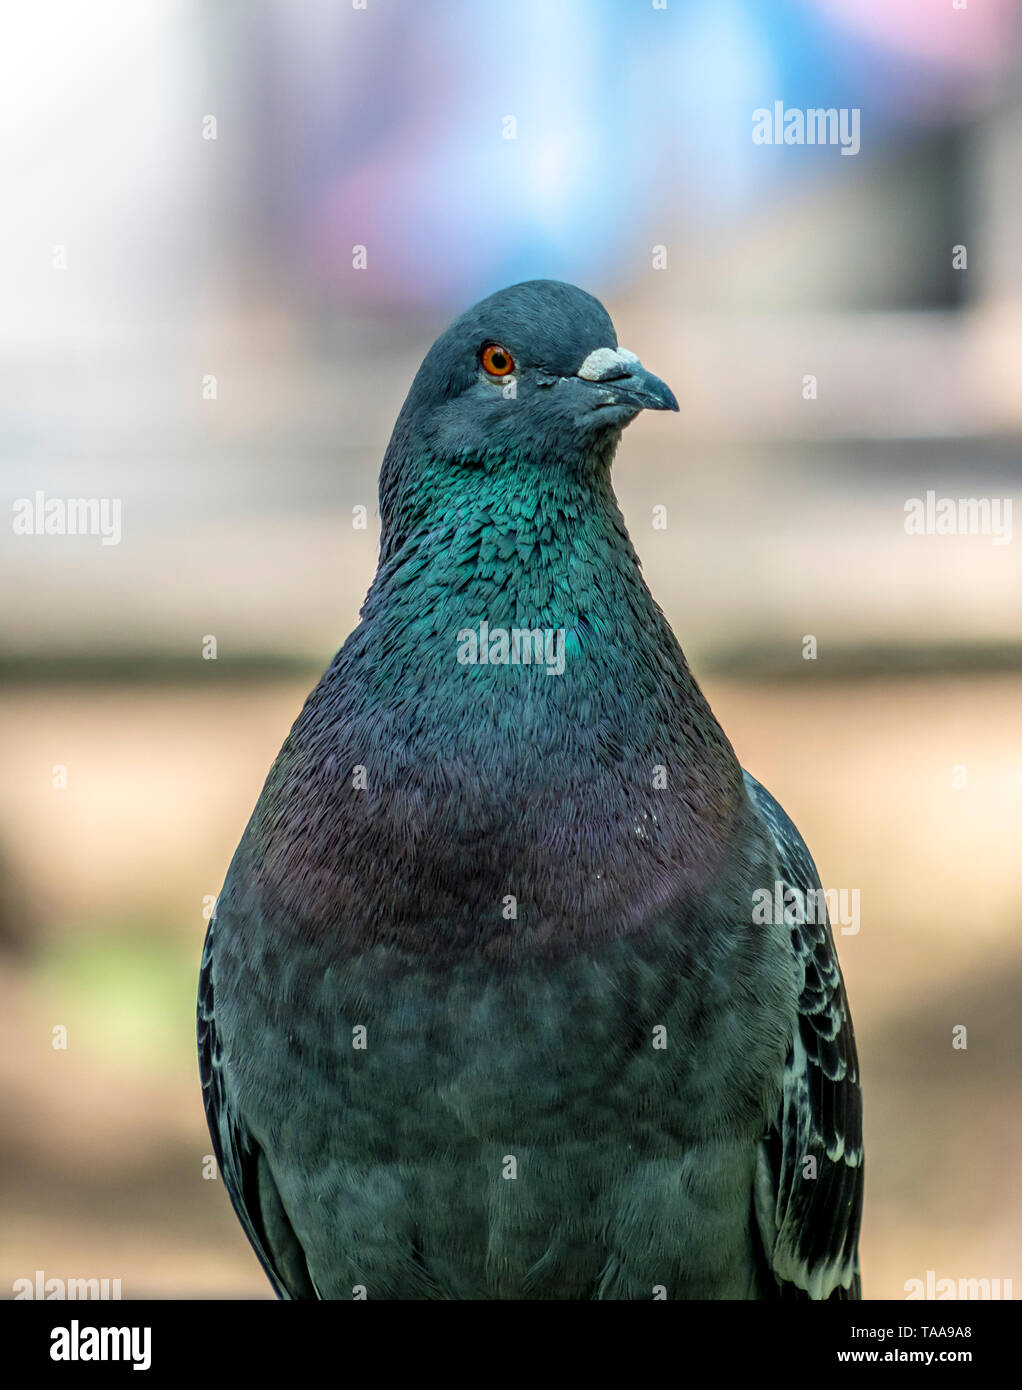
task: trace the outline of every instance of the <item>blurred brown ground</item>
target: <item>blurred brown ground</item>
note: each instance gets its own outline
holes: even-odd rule
[[[0,699],[0,828],[14,884],[43,924],[30,943],[11,922],[0,969],[0,1108],[18,1123],[5,1127],[0,1163],[0,1291],[41,1267],[49,1277],[121,1277],[125,1296],[270,1296],[219,1183],[200,1174],[209,1147],[199,1095],[191,1027],[206,894],[215,894],[266,771],[310,685],[305,677],[252,687],[25,687]],[[861,888],[861,931],[838,938],[863,1061],[868,1153],[863,1267],[866,1296],[899,1298],[912,1277],[1013,1276],[1022,1239],[1017,1193],[1022,1171],[1018,997],[1022,983],[1022,865],[1016,840],[1022,773],[1018,733],[1022,677],[836,683],[703,681],[704,688],[745,765],[779,797],[804,832],[827,884]],[[50,768],[68,766],[68,790],[51,790]],[[952,1050],[951,1029],[968,1026],[968,1051]],[[66,1052],[50,1046],[55,1023],[70,1030]],[[951,787],[954,764],[967,766],[967,789]]]

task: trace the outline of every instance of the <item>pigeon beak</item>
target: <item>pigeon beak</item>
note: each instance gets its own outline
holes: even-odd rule
[[[598,404],[631,407],[637,410],[646,409],[679,411],[678,403],[670,388],[660,379],[644,368],[638,358],[626,349],[599,348],[588,355],[577,372],[577,377],[600,388],[602,398]]]

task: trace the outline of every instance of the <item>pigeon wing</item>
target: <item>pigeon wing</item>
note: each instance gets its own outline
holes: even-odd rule
[[[200,975],[197,1017],[198,1048],[204,1108],[217,1162],[235,1212],[279,1299],[314,1299],[318,1297],[301,1246],[285,1212],[265,1155],[252,1137],[232,1102],[216,1025],[213,946],[216,927],[215,911],[205,939]]]
[[[790,936],[799,995],[797,1027],[786,1060],[781,1111],[760,1145],[754,1205],[767,1259],[784,1297],[855,1299],[861,1297],[858,1254],[863,1188],[862,1108],[857,1055],[849,1007],[815,865],[798,830],[773,797],[746,772],[746,789],[774,840],[785,897],[805,904],[813,890],[820,910],[802,914],[815,920],[793,922]]]

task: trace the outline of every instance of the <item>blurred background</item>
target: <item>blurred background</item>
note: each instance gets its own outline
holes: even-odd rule
[[[861,892],[860,931],[838,937],[863,1059],[868,1155],[862,1274],[867,1298],[901,1298],[911,1278],[1022,1279],[1022,936],[1022,560],[1013,536],[905,533],[909,498],[1018,499],[1022,432],[1022,32],[1016,3],[939,0],[523,0],[509,7],[403,0],[39,1],[5,11],[0,56],[4,135],[0,149],[0,489],[10,522],[0,529],[0,1297],[20,1278],[120,1277],[124,1296],[271,1296],[218,1182],[202,1175],[208,1150],[193,1044],[194,993],[206,916],[268,768],[305,696],[354,623],[376,561],[376,474],[394,417],[421,357],[442,328],[476,298],[521,278],[563,277],[603,299],[628,345],[678,393],[681,416],[643,418],[625,434],[614,477],[648,579],[744,764],[776,794],[805,833],[827,885]],[[861,148],[754,143],[752,112],[773,106],[859,109]],[[121,538],[17,532],[19,501],[118,498]]]

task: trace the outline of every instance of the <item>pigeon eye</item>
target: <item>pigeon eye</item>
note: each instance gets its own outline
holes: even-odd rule
[[[499,344],[491,343],[484,347],[481,354],[481,365],[488,374],[495,377],[507,377],[514,369],[514,362],[510,353]]]

